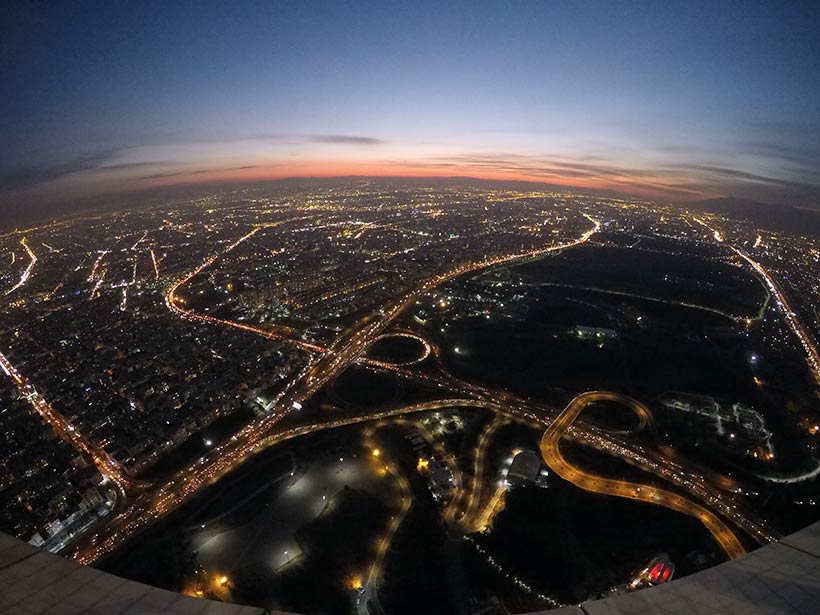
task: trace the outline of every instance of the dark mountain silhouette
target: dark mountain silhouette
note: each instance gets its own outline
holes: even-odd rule
[[[782,204],[769,204],[733,197],[725,197],[688,203],[687,207],[692,210],[705,211],[721,214],[734,218],[748,220],[762,227],[773,231],[790,233],[811,236],[820,236],[820,211],[800,208]]]

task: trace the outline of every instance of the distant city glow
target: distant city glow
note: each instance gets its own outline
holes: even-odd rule
[[[89,195],[170,185],[330,176],[471,177],[533,181],[661,199],[690,200],[727,194],[811,206],[820,204],[820,95],[820,61],[814,9],[802,3],[688,4],[612,7],[607,3],[524,3],[510,10],[497,3],[411,4],[395,12],[380,3],[336,4],[305,2],[264,3],[241,9],[202,5],[194,18],[183,4],[154,7],[148,20],[139,4],[107,3],[87,12],[81,6],[12,4],[0,30],[5,56],[0,75],[9,95],[1,97],[3,159],[0,165],[0,206],[17,212],[26,203],[52,203],[58,208]]]
[[[316,613],[532,612],[637,592],[704,569],[740,613],[760,606],[727,579],[738,569],[769,571],[774,557],[793,564],[818,550],[806,537],[820,526],[815,484],[820,471],[820,47],[817,7],[802,0],[786,3],[434,2],[319,3],[314,0],[231,3],[34,3],[12,0],[1,18],[0,301],[0,540],[19,557],[4,572],[19,581],[20,611],[38,611],[43,587],[55,594],[82,564],[124,576],[105,590],[126,610],[131,599],[210,610],[207,600]],[[799,566],[781,566],[773,610],[807,584]],[[96,592],[70,590],[76,609],[102,604]],[[58,575],[29,574],[55,558],[65,556]],[[683,598],[703,584],[651,590]],[[139,586],[136,580],[154,580],[191,598]],[[614,603],[641,605],[643,598],[626,595]]]

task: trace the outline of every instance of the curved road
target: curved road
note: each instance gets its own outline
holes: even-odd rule
[[[562,478],[587,491],[631,499],[667,507],[699,519],[710,532],[729,558],[733,559],[744,555],[746,551],[730,528],[718,517],[701,505],[681,495],[649,485],[607,478],[589,473],[572,464],[562,455],[559,445],[561,439],[587,406],[600,401],[610,401],[620,403],[632,409],[640,415],[649,415],[649,410],[638,401],[620,394],[600,391],[592,391],[580,395],[573,399],[562,413],[543,434],[540,443],[541,454],[545,462]]]
[[[404,367],[417,364],[422,362],[430,356],[434,349],[428,341],[423,337],[410,331],[401,330],[393,332],[381,334],[371,341],[371,346],[381,340],[398,337],[412,339],[419,342],[422,346],[422,352],[419,357],[410,360],[398,362],[388,361],[384,361],[363,357],[358,360],[362,361],[366,361],[367,364],[385,368]]]
[[[599,223],[590,217],[595,226],[575,241],[527,253],[492,258],[479,263],[465,263],[446,273],[429,278],[414,289],[407,289],[379,311],[361,319],[326,348],[294,338],[287,331],[274,331],[196,313],[179,303],[176,291],[193,276],[255,234],[258,228],[251,231],[172,286],[165,298],[169,309],[186,319],[233,327],[295,344],[304,350],[318,353],[268,406],[269,411],[215,451],[177,474],[164,485],[159,486],[95,537],[100,540],[75,551],[75,557],[86,563],[97,558],[140,527],[173,509],[203,485],[214,481],[253,454],[289,435],[299,435],[300,430],[276,431],[275,424],[354,361],[376,369],[385,369],[401,376],[418,378],[397,365],[365,359],[361,354],[410,303],[423,293],[458,275],[497,264],[507,263],[583,243],[599,229]],[[731,557],[743,551],[736,538],[716,516],[693,499],[697,499],[727,515],[762,543],[773,540],[771,531],[738,506],[732,497],[719,492],[672,459],[636,448],[583,422],[573,425],[582,408],[583,395],[572,402],[546,434],[541,446],[549,445],[548,433],[558,434],[553,446],[555,464],[565,461],[564,472],[550,463],[558,474],[587,488],[666,506],[697,517],[706,525]],[[614,481],[608,483],[603,479],[580,472],[560,457],[556,442],[565,431],[569,436],[667,479],[688,492],[688,497],[647,486]],[[543,424],[558,413],[501,393],[474,386],[452,386],[459,383],[450,378],[430,379],[435,386],[473,399],[450,399],[390,410],[358,418],[364,420],[450,405],[477,406]],[[630,406],[642,420],[652,416],[638,402],[610,393],[596,393]],[[307,426],[307,430],[326,428],[357,421],[348,419]]]

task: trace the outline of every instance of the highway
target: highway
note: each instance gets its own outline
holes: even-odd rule
[[[27,253],[30,259],[30,263],[23,272],[18,282],[5,293],[6,295],[10,294],[25,284],[32,274],[34,268],[38,259],[27,243],[27,239],[25,237],[21,239],[20,243]]]
[[[543,459],[559,476],[588,491],[660,505],[699,519],[731,559],[746,552],[735,534],[737,527],[762,544],[777,539],[776,532],[744,507],[736,483],[678,457],[673,450],[631,442],[627,434],[608,431],[583,419],[583,410],[599,400],[619,403],[637,414],[639,430],[653,425],[651,412],[638,401],[612,392],[596,391],[580,394],[562,410],[458,379],[443,369],[439,347],[417,333],[389,328],[416,300],[456,277],[493,266],[513,263],[583,244],[601,228],[598,221],[584,214],[594,225],[576,240],[554,246],[464,263],[405,288],[389,302],[349,326],[328,346],[307,341],[293,328],[275,324],[253,325],[214,317],[191,310],[183,299],[185,284],[265,228],[283,223],[255,227],[172,284],[164,298],[169,311],[185,320],[244,331],[292,345],[307,354],[307,363],[266,406],[266,412],[230,439],[162,483],[131,479],[110,456],[55,410],[1,353],[0,368],[10,377],[38,415],[77,450],[90,455],[103,476],[119,488],[118,509],[75,543],[73,554],[81,563],[89,563],[114,549],[156,519],[171,512],[203,488],[237,468],[251,456],[288,439],[317,431],[416,413],[456,407],[483,408],[497,414],[479,438],[475,452],[473,479],[469,486],[462,481],[443,517],[451,523],[460,511],[466,512],[457,525],[470,532],[486,526],[493,511],[503,504],[503,489],[497,486],[485,455],[494,433],[507,417],[544,430],[540,446]],[[282,429],[281,420],[298,412],[302,405],[354,363],[437,389],[443,399],[368,411],[356,416],[324,420]],[[561,453],[560,444],[565,438],[613,456],[674,486],[676,491],[594,475],[571,464]],[[756,271],[782,310],[787,324],[799,339],[815,378],[820,382],[820,360],[816,349],[776,282],[761,265],[739,249],[728,246]],[[366,357],[367,349],[379,340],[395,336],[415,339],[423,346],[419,358],[401,362],[381,361]],[[378,544],[373,563],[366,573],[365,591],[374,593],[389,546],[411,504],[408,495]],[[106,271],[104,250],[94,263],[88,280],[99,286]],[[23,238],[21,242],[32,260],[17,284],[9,293],[27,282],[38,259]],[[151,251],[155,277],[160,278],[156,258]],[[407,480],[385,465],[397,481]],[[422,372],[413,368],[430,357]],[[716,241],[725,241],[716,230]],[[684,303],[687,307],[714,310]]]
[[[117,486],[122,494],[139,486],[139,481],[134,481],[124,473],[118,463],[114,460],[101,448],[95,443],[86,438],[61,414],[55,410],[51,406],[25,377],[21,375],[4,354],[0,353],[0,368],[15,384],[37,414],[50,425],[58,436],[69,443],[77,450],[90,456],[101,474]]]
[[[820,385],[820,355],[810,336],[805,329],[790,305],[785,295],[776,281],[761,264],[753,259],[742,250],[726,242],[729,248],[744,261],[749,264],[762,280],[768,292],[775,297],[777,305],[783,313],[786,324],[797,338],[804,350],[809,368],[818,385]],[[697,223],[713,232],[714,239],[719,243],[724,243],[725,239],[722,234],[698,217],[693,217]]]
[[[681,495],[650,485],[614,479],[592,474],[581,469],[569,462],[562,454],[558,444],[585,408],[599,401],[617,402],[640,414],[649,412],[640,402],[619,394],[601,391],[592,391],[580,395],[573,399],[561,414],[544,433],[540,442],[540,448],[543,459],[559,476],[580,488],[591,492],[636,500],[666,507],[699,519],[731,560],[747,553],[730,528],[717,516],[696,502]]]
[[[482,408],[536,425],[548,425],[554,413],[551,409],[522,400],[504,392],[493,392],[474,385],[460,386],[460,381],[444,378],[432,379],[428,376],[421,376],[394,367],[389,372],[453,391],[466,397],[444,399],[385,409],[357,416],[300,426],[281,432],[268,434],[251,447],[248,454],[253,454],[284,440],[316,431],[407,414],[457,407],[471,407]],[[701,475],[659,455],[660,462],[647,455],[647,451],[625,442],[620,442],[611,434],[602,433],[579,422],[569,428],[568,436],[583,444],[614,455],[644,470],[652,472],[690,492],[690,496],[701,500],[724,513],[764,544],[777,537],[771,530],[739,506],[732,494],[727,494],[707,483]],[[151,500],[139,500],[99,533],[100,540],[107,536],[115,542],[132,533],[162,513],[168,490],[163,490]],[[89,562],[113,547],[109,544],[103,544],[102,549],[97,548],[96,541],[77,553],[78,560]],[[213,480],[223,475],[227,469],[213,475]],[[185,488],[187,479],[184,475],[180,488]],[[222,454],[221,447],[217,447],[214,454]],[[478,452],[484,451],[485,446],[480,446]]]
[[[480,504],[482,500],[482,488],[486,481],[486,451],[496,431],[507,422],[496,414],[482,431],[477,443],[474,457],[473,472],[469,493],[466,504],[466,509],[460,523],[468,532],[479,530],[480,525]],[[464,490],[464,495],[468,492]]]
[[[187,476],[180,479],[174,479],[167,488],[157,490],[157,494],[150,498],[143,497],[135,500],[131,507],[120,513],[81,545],[75,545],[72,555],[81,563],[88,564],[109,551],[121,540],[135,532],[147,523],[165,513],[162,509],[157,508],[167,501],[168,494],[175,488],[187,489]],[[256,454],[276,444],[314,432],[386,419],[403,415],[464,406],[486,406],[481,402],[458,399],[444,399],[435,401],[383,409],[365,414],[297,426],[281,431],[268,434],[259,440],[250,450],[248,455]],[[214,476],[216,480],[230,470],[225,470]],[[212,450],[221,455],[220,447]]]
[[[655,448],[645,446],[589,423],[582,418],[569,427],[566,435],[578,443],[615,457],[639,469],[653,474],[689,494],[690,498],[730,520],[762,545],[778,539],[778,533],[748,509],[737,496],[738,485],[723,475],[698,466],[685,459],[679,459],[675,451],[667,447]],[[485,408],[499,414],[530,423],[533,427],[548,426],[563,411],[517,397],[503,391],[496,391],[465,382],[445,372],[435,376],[418,374],[399,368],[389,370],[395,374],[471,400],[461,405]],[[638,412],[639,422],[645,421],[654,437],[654,424],[650,411],[641,405],[642,411]]]
[[[358,600],[359,612],[363,615],[369,612],[368,603],[372,601],[376,608],[377,612],[384,612],[378,597],[378,584],[382,574],[386,556],[397,532],[412,505],[411,489],[408,480],[400,471],[396,471],[389,462],[384,460],[383,456],[379,456],[374,459],[396,483],[400,491],[400,505],[398,511],[391,515],[387,529],[377,543],[376,553],[364,579],[361,593]],[[383,425],[378,425],[372,429],[368,429],[365,435],[365,444],[371,450],[379,450],[373,438],[374,433]]]
[[[442,284],[459,276],[492,266],[520,261],[583,244],[600,229],[600,222],[583,213],[592,223],[592,227],[574,241],[514,254],[499,255],[477,262],[463,263],[446,272],[437,274],[408,289],[373,313],[362,318],[337,337],[327,349],[314,348],[322,354],[310,357],[307,363],[268,404],[266,412],[218,447],[152,490],[150,494],[136,501],[133,506],[119,515],[97,534],[90,545],[82,544],[75,552],[75,558],[84,563],[89,563],[113,549],[123,540],[148,523],[176,508],[201,488],[225,475],[262,447],[265,440],[279,421],[300,408],[302,404],[356,360],[366,349],[405,309],[419,298]],[[186,319],[258,332],[258,328],[199,314],[180,304],[177,292],[186,282],[265,227],[254,228],[218,253],[208,258],[198,267],[171,287],[166,296],[166,304],[171,311]],[[277,334],[266,331],[263,335],[273,338]],[[303,342],[300,347],[314,346]]]
[[[610,431],[605,430],[581,419],[571,426],[566,435],[581,444],[616,457],[640,469],[651,473],[683,490],[709,508],[729,519],[762,544],[777,540],[778,534],[743,505],[736,496],[738,485],[727,477],[696,465],[689,460],[679,459],[675,451],[667,447],[657,448],[646,447]],[[388,370],[395,375],[472,400],[471,404],[530,423],[535,427],[549,425],[563,410],[517,397],[507,392],[494,390],[464,381],[448,373],[439,365],[440,374],[436,375],[416,373],[403,368],[392,368]],[[645,421],[655,437],[654,423],[650,414],[642,418],[639,413],[639,420]]]
[[[447,273],[434,276],[402,294],[376,312],[362,318],[344,332],[327,348],[292,337],[292,332],[265,329],[196,313],[181,304],[176,293],[187,281],[256,233],[261,227],[255,228],[173,285],[165,297],[169,309],[185,319],[235,328],[290,343],[312,354],[305,366],[270,403],[265,414],[195,463],[176,474],[164,484],[147,489],[145,494],[98,532],[91,542],[81,545],[74,554],[80,561],[88,563],[109,551],[140,528],[177,507],[200,488],[216,480],[239,465],[249,456],[283,439],[315,430],[413,412],[456,406],[480,407],[542,425],[548,424],[558,414],[556,410],[516,398],[505,392],[490,390],[457,380],[446,374],[437,377],[415,374],[402,365],[376,361],[360,357],[368,346],[384,335],[384,329],[417,298],[450,279],[481,268],[528,258],[585,243],[600,226],[593,220],[594,226],[576,241],[521,254],[496,257],[479,263],[463,264]],[[397,408],[340,421],[330,421],[302,429],[276,433],[276,425],[284,416],[288,415],[356,360],[373,369],[385,370],[402,377],[411,378],[466,397],[452,398]],[[763,543],[775,538],[774,532],[741,508],[733,496],[708,483],[706,479],[656,451],[650,451],[580,421],[566,428],[566,435],[586,445],[619,457],[674,484],[690,494],[689,511],[704,510],[703,518],[710,519],[713,514],[694,500],[718,510]],[[673,508],[686,499],[673,494],[667,503]],[[432,352],[438,355],[436,347],[425,351],[425,358]],[[426,350],[430,343],[422,339]],[[651,496],[657,502],[657,490]]]
[[[420,363],[427,359],[433,352],[433,346],[423,337],[410,331],[394,331],[396,332],[385,333],[378,336],[371,342],[371,345],[383,340],[398,337],[412,339],[419,342],[422,346],[422,352],[420,356],[414,359],[401,362],[380,361],[369,358],[364,359],[368,364],[377,366],[390,368],[395,367],[404,367]]]
[[[768,289],[775,298],[778,306],[782,310],[786,323],[798,339],[805,352],[807,362],[816,382],[820,386],[820,355],[811,338],[799,320],[784,294],[777,283],[761,264],[755,261],[744,252],[733,246],[729,247],[752,267],[764,281]]]

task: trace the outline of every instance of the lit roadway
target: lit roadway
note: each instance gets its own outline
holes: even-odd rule
[[[782,309],[786,323],[798,339],[806,354],[806,359],[813,376],[818,384],[820,384],[820,355],[811,338],[796,315],[778,284],[761,264],[754,260],[743,251],[727,243],[728,247],[750,265],[763,280],[767,289],[775,298],[778,306]],[[712,231],[715,240],[720,243],[724,243],[725,239],[719,231],[714,229],[698,217],[693,217],[697,223]]]
[[[425,412],[455,407],[473,407],[486,409],[537,425],[548,425],[557,412],[550,408],[517,398],[505,392],[497,392],[463,382],[448,375],[438,376],[419,375],[396,367],[372,366],[378,369],[387,369],[394,374],[464,395],[465,398],[443,399],[383,410],[363,415],[295,427],[283,432],[272,433],[259,440],[251,452],[259,451],[287,439],[320,430],[418,412]],[[629,463],[669,481],[690,493],[690,497],[698,499],[720,511],[762,543],[776,539],[773,532],[747,512],[740,510],[732,495],[724,493],[706,482],[705,478],[653,451],[648,451],[633,443],[619,440],[616,436],[581,422],[569,428],[569,436],[583,444],[619,457]],[[114,519],[112,524],[98,532],[94,538],[110,537],[113,541],[122,539],[156,516],[156,501],[163,502],[156,497],[152,500],[138,500],[130,510]],[[651,415],[638,411],[641,423],[651,421]],[[477,449],[477,456],[482,457],[489,437]],[[97,556],[113,547],[102,549],[92,548],[91,552]],[[473,508],[477,502],[472,493],[468,508]],[[181,478],[183,488],[188,478],[184,474]],[[469,523],[471,515],[465,515],[464,523]],[[214,450],[219,454],[222,450],[222,446]],[[81,554],[80,561],[87,561]]]
[[[672,483],[688,492],[688,496],[674,495],[673,503],[683,499],[691,502],[692,508],[709,506],[729,519],[763,544],[776,540],[777,536],[764,524],[747,511],[743,511],[731,494],[726,494],[708,484],[702,476],[678,466],[676,462],[659,463],[656,459],[663,459],[662,455],[653,456],[640,446],[623,443],[611,434],[600,435],[601,430],[573,420],[563,433],[584,445],[618,457],[625,461]],[[554,420],[539,407],[505,394],[500,404],[486,399],[456,398],[441,399],[379,410],[352,417],[347,417],[321,423],[295,427],[284,432],[270,435],[260,443],[260,449],[293,437],[319,430],[372,421],[408,414],[428,412],[458,407],[465,408],[469,407],[485,409],[518,420],[526,421],[537,427],[550,425]],[[614,393],[597,392],[595,401],[608,400],[626,404],[651,424],[651,415],[646,407],[631,399]],[[477,456],[482,458],[477,467],[485,466],[483,459],[489,440],[490,434],[482,440],[477,448]],[[569,405],[586,401],[579,411],[591,401],[590,394],[583,394]],[[664,499],[654,499],[654,504],[667,505]],[[470,508],[474,508],[478,502],[471,497]],[[466,514],[462,522],[469,524],[470,520]],[[630,496],[618,492],[611,495]],[[486,482],[483,474],[479,481]]]
[[[27,380],[16,369],[8,360],[6,356],[0,353],[0,369],[12,380],[35,411],[39,415],[53,428],[59,437],[68,442],[77,450],[87,454],[92,457],[101,474],[118,486],[121,492],[133,487],[137,483],[124,474],[117,463],[103,450],[96,444],[81,435],[73,425],[58,412],[54,410]]]
[[[336,338],[326,350],[316,357],[311,357],[306,365],[267,406],[265,413],[237,433],[228,441],[160,485],[149,495],[140,499],[130,508],[117,516],[93,538],[93,544],[81,546],[74,555],[80,562],[87,563],[114,549],[120,542],[148,523],[176,508],[203,486],[216,480],[243,462],[251,454],[258,451],[261,443],[279,421],[299,407],[358,358],[373,341],[410,305],[420,297],[444,283],[457,277],[483,268],[529,259],[585,243],[600,227],[600,222],[583,213],[594,225],[577,239],[566,243],[509,255],[501,255],[480,261],[464,263],[446,272],[435,275],[407,290],[374,313],[364,317]],[[195,313],[181,305],[176,293],[187,281],[264,228],[260,226],[253,229],[216,255],[212,256],[171,288],[166,297],[166,304],[173,312],[189,320],[226,325],[255,332],[256,328]],[[275,337],[275,333],[266,332],[266,336]]]
[[[376,612],[384,613],[379,600],[377,591],[387,553],[394,537],[411,507],[412,503],[411,490],[409,482],[401,472],[396,470],[378,454],[374,458],[380,464],[388,475],[396,481],[400,491],[400,507],[398,511],[391,515],[387,529],[378,542],[375,556],[368,570],[362,586],[362,592],[357,600],[358,611],[363,615],[369,612],[369,604],[371,600],[376,606]],[[372,434],[378,427],[367,431],[365,437],[367,446],[372,450],[378,450],[372,441]]]
[[[372,359],[367,359],[367,363],[371,365],[389,368],[394,367],[400,367],[412,365],[420,363],[429,357],[434,351],[433,346],[423,337],[415,333],[408,331],[395,331],[397,332],[386,333],[378,336],[370,343],[373,344],[383,339],[388,339],[398,337],[416,340],[422,345],[422,353],[416,358],[409,360],[400,362],[380,361]]]
[[[474,461],[473,474],[469,496],[464,514],[461,521],[461,525],[469,530],[478,530],[479,510],[478,506],[481,501],[482,487],[486,480],[484,473],[486,466],[485,458],[489,443],[495,433],[506,422],[494,415],[492,419],[482,431],[476,446]]]
[[[94,561],[155,519],[170,512],[203,487],[234,469],[251,455],[283,440],[315,431],[405,414],[454,407],[479,407],[548,428],[540,442],[543,458],[559,475],[584,489],[662,505],[699,518],[731,558],[743,554],[743,549],[732,532],[715,513],[737,525],[762,544],[776,539],[775,533],[740,506],[719,476],[694,472],[689,464],[677,462],[674,457],[629,441],[577,418],[586,406],[598,400],[618,401],[638,413],[641,422],[652,420],[646,408],[634,400],[613,393],[601,392],[586,393],[573,400],[563,412],[499,391],[464,382],[444,372],[436,375],[415,373],[405,368],[434,354],[438,359],[439,349],[417,334],[399,334],[419,340],[424,346],[423,358],[405,363],[391,363],[360,357],[370,344],[388,335],[383,331],[416,299],[457,276],[495,265],[509,263],[583,244],[601,227],[597,221],[587,216],[595,225],[576,240],[556,246],[464,264],[427,279],[346,330],[327,348],[294,337],[292,328],[272,326],[263,328],[196,313],[185,306],[177,293],[189,280],[259,231],[263,226],[256,227],[174,284],[166,296],[166,305],[180,317],[193,321],[231,327],[292,344],[312,355],[304,368],[293,378],[266,408],[267,412],[197,461],[158,486],[131,479],[98,446],[81,436],[69,422],[52,408],[0,353],[0,366],[24,394],[34,409],[76,448],[92,456],[101,473],[134,498],[129,508],[108,518],[93,536],[84,537],[73,553],[83,564]],[[382,410],[364,415],[300,426],[277,432],[274,426],[354,362],[433,386],[457,397]],[[571,465],[560,453],[558,442],[563,436],[616,457],[675,485],[688,495],[681,495],[646,485],[613,480],[589,474]],[[819,377],[817,351],[809,341],[776,283],[760,265],[733,247],[761,276],[785,313],[787,322],[803,344],[814,372]],[[28,250],[33,261],[22,277],[29,275],[37,258]],[[475,451],[482,458],[486,442]],[[472,497],[467,512],[475,507]],[[469,524],[470,513],[463,520]]]
[[[6,291],[6,296],[21,287],[27,282],[31,275],[38,259],[35,254],[28,245],[25,237],[20,242],[28,254],[31,260],[29,264],[22,274],[20,279],[13,287]]]
[[[761,276],[769,290],[776,299],[778,306],[782,308],[786,323],[799,340],[806,354],[806,360],[817,383],[820,384],[820,354],[803,326],[797,318],[795,313],[789,304],[784,294],[777,283],[762,266],[738,248],[730,246],[732,250],[752,266],[757,273]]]
[[[268,412],[246,427],[229,440],[133,503],[131,507],[115,517],[89,541],[85,541],[74,554],[81,562],[88,563],[109,551],[152,520],[170,512],[203,486],[217,479],[233,469],[250,455],[284,439],[312,431],[402,414],[456,406],[481,407],[546,426],[557,413],[554,409],[524,401],[504,392],[491,390],[464,382],[445,374],[437,377],[414,374],[399,365],[359,358],[365,349],[383,334],[384,329],[417,298],[452,278],[485,267],[531,257],[583,243],[600,227],[594,219],[595,226],[576,241],[540,250],[461,265],[452,271],[429,278],[414,290],[408,291],[377,312],[358,321],[327,348],[296,339],[284,333],[196,313],[184,307],[175,292],[195,275],[257,232],[261,227],[256,228],[204,263],[172,287],[166,298],[167,306],[180,316],[189,320],[228,326],[291,343],[304,350],[318,353],[268,406]],[[355,361],[463,395],[469,399],[449,399],[388,410],[359,417],[326,422],[275,433],[273,429],[278,422]],[[596,427],[581,422],[567,426],[567,435],[583,444],[616,456],[633,465],[669,481],[690,494],[689,510],[698,510],[697,499],[731,520],[763,544],[776,538],[773,532],[747,512],[742,511],[732,496],[711,485],[701,476],[659,453],[621,439]],[[685,497],[671,494],[667,504],[674,509]],[[653,497],[655,503],[667,505],[666,499]],[[425,356],[429,353],[425,339]]]
[[[580,488],[592,492],[631,499],[667,507],[699,519],[709,531],[730,559],[744,555],[746,551],[732,531],[721,519],[701,505],[684,496],[649,485],[621,480],[612,479],[589,473],[572,464],[562,455],[559,445],[560,440],[577,419],[583,410],[590,405],[600,401],[617,402],[630,408],[639,414],[649,415],[649,411],[640,402],[625,396],[609,392],[594,391],[581,394],[573,399],[564,411],[543,434],[540,443],[540,448],[543,459],[559,476]]]
[[[697,500],[722,514],[763,544],[776,539],[775,533],[738,504],[732,494],[727,494],[711,484],[720,480],[707,481],[704,475],[698,473],[657,452],[619,438],[596,427],[580,422],[568,427],[568,435],[580,443],[617,457],[643,470],[653,473],[689,493],[691,510],[695,510]],[[517,398],[505,392],[497,392],[460,381],[448,375],[435,377],[419,375],[394,366],[389,372],[457,393],[466,397],[445,399],[388,409],[365,415],[298,427],[283,432],[267,434],[247,449],[249,453],[262,450],[285,439],[319,430],[411,413],[435,410],[451,407],[472,407],[483,408],[538,425],[548,425],[557,412],[550,408]],[[152,499],[136,503],[132,509],[114,519],[112,524],[100,532],[100,537],[106,537],[115,543],[124,538],[143,525],[166,511],[167,502],[175,505],[179,496],[172,489],[181,488],[184,494],[193,492],[187,482],[189,474],[187,469],[168,484],[176,487],[163,489]],[[104,542],[90,550],[91,558],[84,551],[78,555],[81,561],[88,562],[117,545]],[[235,451],[225,445],[215,448],[212,454],[230,455],[230,459],[242,460]],[[213,480],[232,468],[228,465],[210,475]],[[672,509],[679,500],[685,499],[675,495],[669,502]],[[207,464],[207,459],[202,459],[194,468]],[[654,503],[665,505],[665,501],[661,498]]]
[[[314,432],[357,424],[370,422],[413,413],[419,413],[456,407],[489,407],[486,402],[462,399],[444,399],[375,411],[365,414],[297,426],[263,436],[251,450],[250,454],[257,453],[273,445]],[[160,488],[157,495],[152,498],[139,498],[130,508],[113,518],[109,524],[88,538],[83,546],[75,550],[74,556],[82,563],[89,563],[98,557],[114,548],[118,542],[128,536],[151,520],[160,516],[157,512],[157,506],[167,501],[169,490]],[[167,484],[179,485],[187,490],[187,477],[178,475]],[[225,444],[210,451],[224,456]],[[233,468],[229,468],[214,476],[220,476]]]
[[[760,543],[765,544],[779,538],[769,526],[743,507],[731,492],[737,490],[737,485],[722,475],[695,466],[688,460],[678,461],[673,450],[649,448],[579,419],[568,428],[567,436],[583,445],[616,457],[644,471],[654,474],[663,480],[671,483],[688,494],[690,498],[715,511],[730,520]],[[529,422],[535,427],[548,425],[562,412],[557,409],[520,398],[503,391],[497,391],[466,382],[446,373],[436,376],[416,374],[400,368],[391,368],[391,372],[402,377],[466,397],[460,404],[466,407],[480,407],[521,420]],[[654,431],[653,420],[647,408],[641,406],[638,416],[641,423],[645,422]]]

